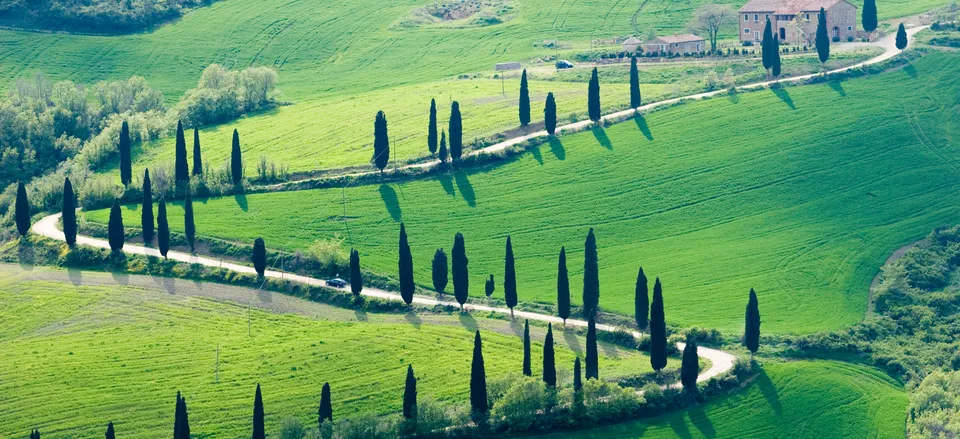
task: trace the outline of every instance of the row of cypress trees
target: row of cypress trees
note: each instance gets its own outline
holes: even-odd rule
[[[429,114],[427,144],[430,154],[437,154],[441,162],[445,162],[449,159],[455,161],[462,159],[463,150],[462,138],[462,117],[459,102],[454,100],[451,104],[451,113],[446,130],[441,130],[438,143],[438,132],[437,109],[435,99],[431,99]],[[375,155],[378,154],[375,147]],[[448,141],[448,132],[449,134],[449,144]]]

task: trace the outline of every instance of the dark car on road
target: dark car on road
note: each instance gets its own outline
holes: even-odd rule
[[[556,69],[564,69],[573,68],[574,66],[572,63],[566,60],[561,60],[556,62]]]
[[[334,279],[330,279],[326,280],[326,285],[329,286],[337,288],[344,288],[347,286],[347,282],[345,280],[338,278],[332,278]]]

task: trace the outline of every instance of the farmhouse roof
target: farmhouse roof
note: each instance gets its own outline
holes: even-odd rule
[[[623,44],[631,45],[636,44],[640,44],[643,42],[633,36],[630,36],[627,40],[623,41],[622,45]]]
[[[704,41],[704,38],[691,34],[682,34],[684,35],[663,36],[659,36],[652,41],[663,43],[673,44],[676,43],[683,43],[700,41]]]
[[[751,0],[740,9],[740,12],[772,12],[775,14],[794,15],[804,11],[819,11],[819,8],[828,9],[841,2],[847,2],[844,0]]]

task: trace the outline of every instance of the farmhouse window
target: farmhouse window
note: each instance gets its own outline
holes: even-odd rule
[[[744,16],[744,21],[749,21],[749,16],[750,15],[746,14]]]
[[[848,31],[852,31],[852,26],[848,26]]]
[[[759,14],[755,14],[754,17],[754,21],[758,22],[759,20]]]
[[[808,22],[810,19],[810,14],[808,13],[806,15],[805,13],[805,18]]]
[[[745,28],[744,31],[745,34],[749,34],[750,33],[750,29],[749,28]]]

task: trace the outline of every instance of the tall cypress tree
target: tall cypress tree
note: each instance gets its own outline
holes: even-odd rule
[[[771,71],[772,77],[779,78],[781,71],[782,65],[781,61],[780,46],[779,39],[775,36],[773,39],[772,62]]]
[[[256,390],[253,413],[253,418],[252,439],[265,439],[265,426],[263,401],[262,398],[260,386],[258,382]]]
[[[543,372],[542,377],[545,384],[550,387],[556,387],[557,376],[556,373],[554,349],[554,338],[552,330],[552,324],[548,323],[548,331],[546,335],[544,343],[543,362]]]
[[[110,212],[108,224],[108,239],[111,250],[116,253],[122,251],[124,243],[124,229],[119,198],[116,198]]]
[[[233,133],[231,156],[231,170],[232,180],[235,185],[239,185],[243,180],[243,163],[241,153],[240,141],[238,131],[235,129]]]
[[[203,171],[201,152],[200,140],[198,128],[194,127],[194,132],[193,155],[193,164],[192,175],[201,175]]]
[[[528,376],[532,376],[531,361],[530,343],[529,326],[529,321],[525,319],[523,338],[523,358],[522,371],[523,375]]]
[[[687,391],[692,392],[696,390],[697,377],[699,373],[699,368],[698,349],[696,340],[692,339],[688,339],[685,347],[683,351],[681,367],[681,384]]]
[[[157,235],[158,248],[161,255],[166,259],[169,249],[169,229],[166,212],[166,207],[164,198],[161,198],[158,206],[157,227]]]
[[[469,281],[468,264],[468,259],[466,255],[464,238],[460,231],[456,233],[452,254],[452,275],[454,287],[454,293],[455,297],[462,309],[468,298]]]
[[[113,422],[109,422],[107,426],[107,429],[105,435],[105,439],[115,439],[115,434],[114,427],[112,423]]]
[[[519,119],[521,126],[527,126],[530,122],[531,118],[530,111],[530,101],[526,69],[523,69],[520,86],[519,107]]]
[[[259,237],[255,239],[252,252],[252,262],[259,277],[264,278],[267,261],[265,243],[262,238]]]
[[[818,17],[818,23],[815,36],[815,45],[821,63],[825,63],[829,58],[830,52],[830,41],[826,21],[826,11],[821,7]]]
[[[585,243],[584,267],[582,300],[584,313],[584,317],[595,314],[598,308],[600,291],[599,286],[598,259],[597,246],[594,229],[590,227]]]
[[[503,281],[504,297],[507,305],[511,311],[511,317],[513,317],[513,309],[517,304],[517,296],[516,277],[514,259],[510,235],[509,237],[508,235],[506,245],[505,262],[504,277]]]
[[[406,304],[409,305],[412,303],[415,287],[413,271],[413,264],[411,250],[409,246],[404,224],[402,222],[400,226],[399,245],[399,263],[398,261],[400,292],[401,296]]]
[[[186,147],[184,133],[181,121],[178,120],[177,126],[176,137],[175,162],[175,182],[180,183],[187,182],[189,179],[189,172]]]
[[[745,315],[745,323],[744,344],[751,353],[751,360],[759,347],[760,328],[761,322],[757,297],[755,291],[751,288]]]
[[[902,51],[907,48],[908,44],[908,38],[905,29],[904,24],[900,22],[898,29],[895,42],[897,49]]]
[[[74,247],[76,243],[77,230],[76,207],[76,198],[69,178],[66,178],[64,184],[62,206],[62,212],[61,216],[65,240],[69,247]]]
[[[877,29],[878,23],[876,0],[864,0],[864,3],[862,11],[862,18],[861,22],[865,31],[872,34]]]
[[[569,318],[570,312],[570,294],[569,281],[566,260],[565,249],[562,245],[559,257],[558,264],[557,291],[557,303],[558,315],[563,321],[565,326],[565,321]]]
[[[188,188],[184,201],[184,233],[190,248],[192,254],[195,250],[195,236],[196,232],[192,199]]]
[[[387,120],[384,111],[379,111],[375,117],[374,132],[374,148],[372,161],[379,170],[382,178],[383,171],[389,162],[390,156]]]
[[[546,99],[544,109],[544,122],[547,133],[552,136],[556,134],[557,120],[557,109],[555,99],[553,93],[549,92]]]
[[[640,267],[635,288],[635,319],[637,326],[640,331],[644,331],[647,327],[649,320],[648,318],[649,312],[648,280],[643,271],[642,267]]]
[[[439,248],[435,253],[432,262],[432,279],[434,288],[439,294],[443,294],[448,283],[448,276],[449,270],[447,257],[443,249]]]
[[[488,410],[488,400],[484,361],[482,351],[482,342],[479,330],[476,331],[471,369],[470,390],[471,411],[478,414],[486,414]]]
[[[23,182],[18,182],[17,194],[15,202],[15,221],[18,232],[21,236],[25,236],[29,231],[31,224],[31,215],[29,202]]]
[[[431,99],[429,114],[428,131],[427,141],[428,143],[428,149],[432,155],[437,152],[438,144],[437,121],[437,112],[435,99]]]
[[[485,283],[485,294],[487,298],[491,298],[495,290],[495,284],[494,275],[491,273]]]
[[[128,123],[125,121],[122,121],[120,136],[118,146],[120,158],[120,171],[121,183],[126,187],[131,183],[132,179],[131,156],[131,141]]]
[[[601,118],[600,87],[597,68],[594,67],[588,87],[588,114],[591,121],[595,122],[599,122]]]
[[[351,291],[355,296],[359,296],[363,288],[363,279],[360,267],[360,259],[359,252],[355,249],[351,249],[350,258],[350,281]]]
[[[639,75],[636,55],[631,56],[630,79],[630,102],[631,108],[638,109],[642,104],[642,102],[640,90]]]
[[[652,368],[658,372],[666,366],[667,362],[667,341],[662,290],[662,286],[659,278],[656,278],[654,288],[650,314],[650,359]]]
[[[152,243],[155,231],[154,228],[154,221],[152,191],[152,187],[149,173],[149,169],[145,169],[144,174],[142,190],[141,215],[141,222],[142,238],[145,245],[149,245]]]
[[[574,364],[573,381],[573,385],[575,392],[579,392],[582,388],[581,364],[580,357],[576,357]]]
[[[449,137],[449,152],[453,161],[459,161],[462,155],[462,121],[459,103],[457,101],[453,101],[451,105],[451,113],[448,125]]]
[[[331,392],[329,383],[324,383],[321,393],[321,398],[318,411],[318,425],[322,427],[323,422],[328,421],[332,422],[332,407]]]
[[[403,398],[403,417],[406,419],[414,419],[417,414],[417,395],[416,380],[412,366],[413,365],[408,365]]]
[[[446,142],[446,137],[445,130],[441,131],[441,136],[438,157],[441,163],[445,163],[448,160],[449,156],[448,150]]]
[[[588,319],[588,328],[586,340],[586,346],[585,367],[586,369],[585,374],[587,379],[593,378],[598,380],[598,353],[595,316],[591,314]]]
[[[770,70],[773,65],[773,39],[772,26],[769,17],[767,17],[762,39],[761,42],[761,58],[763,67],[767,72],[768,76],[770,74]]]

